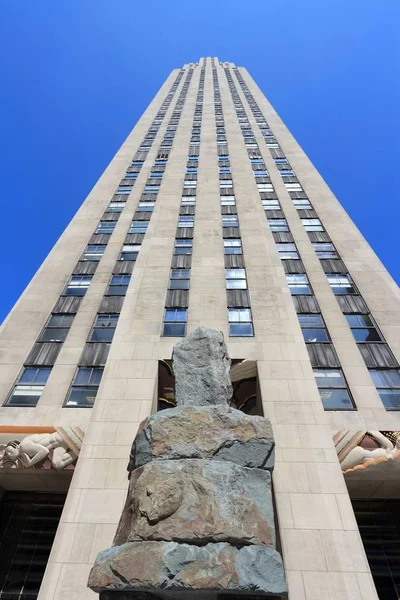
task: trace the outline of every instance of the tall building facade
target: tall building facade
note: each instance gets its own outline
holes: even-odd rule
[[[2,490],[0,552],[0,599],[92,600],[97,596],[86,588],[88,574],[97,552],[111,545],[127,489],[126,467],[130,446],[140,422],[151,413],[174,404],[173,377],[170,366],[172,347],[182,336],[201,325],[223,331],[231,359],[235,407],[271,418],[277,447],[274,488],[280,539],[291,600],[365,600],[397,598],[400,592],[399,563],[400,526],[398,521],[400,400],[400,298],[397,286],[244,67],[208,58],[172,72],[60,238],[5,321],[0,332],[0,441],[2,450],[0,485]]]

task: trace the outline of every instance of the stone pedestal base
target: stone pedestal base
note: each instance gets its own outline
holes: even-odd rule
[[[287,598],[287,590],[281,557],[274,549],[260,545],[251,545],[238,548],[225,543],[211,543],[201,546],[171,542],[132,542],[111,548],[99,554],[89,577],[89,588],[101,594],[101,600],[145,600],[149,599],[186,600],[215,600],[232,596],[254,598]]]

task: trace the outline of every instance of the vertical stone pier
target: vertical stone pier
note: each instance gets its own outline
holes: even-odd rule
[[[245,597],[255,600],[267,597],[276,599],[288,597],[281,557],[277,551],[271,485],[271,473],[274,463],[274,440],[269,420],[258,416],[248,416],[228,406],[232,393],[230,377],[230,363],[222,332],[199,327],[175,346],[173,354],[173,364],[177,407],[154,414],[143,422],[133,443],[128,468],[130,482],[126,501],[112,547],[99,553],[89,577],[89,587],[100,594],[100,600],[149,600],[153,599],[184,600],[212,600]]]

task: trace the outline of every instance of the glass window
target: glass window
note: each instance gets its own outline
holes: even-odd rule
[[[285,176],[294,176],[294,171],[291,169],[283,169],[279,171],[279,172],[282,177]]]
[[[312,209],[312,206],[309,200],[307,199],[293,199],[293,204],[296,208],[297,210]]]
[[[43,367],[25,367],[19,377],[6,403],[7,406],[36,406],[37,403],[44,389],[46,383],[51,372],[51,368]]]
[[[324,229],[319,219],[301,219],[302,223],[305,228],[306,231],[324,231]]]
[[[179,215],[178,227],[186,227],[193,228],[194,226],[194,215]]]
[[[111,234],[114,230],[116,225],[116,221],[100,221],[95,232],[97,234],[103,233],[107,234]]]
[[[66,400],[65,406],[74,407],[93,407],[97,393],[103,373],[103,368],[95,367],[79,367]]]
[[[348,392],[347,385],[342,373],[340,369],[314,369],[313,371],[320,394],[323,405],[325,410],[351,410],[355,408]]]
[[[174,254],[177,255],[188,255],[192,254],[192,249],[193,243],[191,239],[181,239],[177,238],[175,242],[175,249]]]
[[[124,174],[124,179],[135,179],[137,178],[139,173],[137,172],[128,172]]]
[[[194,173],[196,174],[198,170],[198,168],[196,167],[187,167],[186,169],[186,173]]]
[[[321,259],[334,259],[338,258],[336,250],[332,243],[314,243],[312,244],[318,258]]]
[[[274,160],[275,164],[279,165],[280,164],[287,164],[287,160],[286,157],[282,157],[284,158],[275,158]]]
[[[288,191],[303,191],[301,185],[298,183],[284,183],[285,186]]]
[[[76,314],[55,314],[51,316],[51,317],[42,333],[40,337],[40,341],[61,342],[65,340],[71,325]]]
[[[249,308],[228,308],[229,332],[229,336],[236,336],[240,337],[245,336],[254,336],[253,329],[251,311]]]
[[[82,260],[91,261],[99,261],[102,257],[106,248],[106,245],[88,245],[82,257]]]
[[[123,245],[119,260],[125,260],[134,261],[136,260],[141,246],[139,245]]]
[[[195,206],[196,202],[196,196],[183,196],[181,199],[181,205],[184,206]]]
[[[345,317],[351,329],[356,342],[371,342],[382,341],[382,339],[371,319],[368,315],[360,314],[346,314]]]
[[[222,227],[238,227],[238,219],[237,215],[222,215]]]
[[[145,185],[144,189],[144,193],[151,193],[155,194],[159,192],[160,186],[158,185]]]
[[[281,208],[278,200],[277,199],[274,199],[270,200],[262,200],[262,203],[264,210],[280,210]]]
[[[289,230],[286,219],[268,219],[268,224],[271,231],[285,231],[285,232],[289,231]]]
[[[225,269],[226,279],[226,289],[247,289],[246,273],[244,268],[235,268],[231,269]]]
[[[82,296],[85,295],[92,279],[92,275],[73,275],[70,280],[64,293],[66,295]]]
[[[258,190],[261,191],[273,192],[274,190],[272,183],[257,183]]]
[[[233,238],[235,239],[224,239],[223,244],[224,242],[224,254],[242,254],[242,249],[241,240],[237,238]]]
[[[298,314],[299,321],[302,331],[305,342],[310,343],[321,342],[325,342],[329,341],[329,337],[322,318],[320,314]]]
[[[186,330],[187,312],[187,308],[166,308],[165,310],[163,330],[162,336],[184,336]]]
[[[149,177],[151,179],[161,179],[163,177],[164,171],[151,171]]]
[[[196,188],[197,184],[197,180],[186,180],[185,179],[183,188]]]
[[[133,186],[131,185],[129,186],[119,186],[116,191],[116,194],[129,195],[133,188]]]
[[[96,318],[89,340],[91,342],[111,342],[113,338],[117,324],[119,316],[118,314],[111,314],[99,313]]]
[[[233,186],[233,184],[232,179],[222,179],[224,180],[219,180],[219,184],[221,188],[229,188]]]
[[[136,209],[137,212],[152,212],[154,208],[155,204],[155,202],[139,202],[139,203]]]
[[[311,295],[311,288],[310,288],[307,276],[303,274],[286,274],[286,278],[290,291],[292,295]]]
[[[220,166],[219,169],[219,173],[229,173],[231,172],[231,168],[228,166]]]
[[[356,293],[354,285],[348,275],[336,274],[327,274],[327,278],[332,290],[334,294],[339,295],[351,294]]]
[[[294,243],[277,243],[276,246],[280,256],[281,260],[294,259],[299,259],[299,257],[296,246]]]
[[[128,233],[131,234],[145,234],[147,230],[149,222],[145,221],[133,220],[130,226]]]
[[[258,170],[253,170],[253,173],[256,178],[259,177],[268,177],[269,175],[268,171],[265,169],[256,169]]]
[[[171,272],[171,276],[170,274],[171,279],[189,279],[191,270],[189,269],[172,269]]]
[[[131,275],[113,275],[110,282],[106,295],[115,295],[124,296],[126,293],[130,281]]]
[[[127,203],[123,202],[111,201],[107,208],[107,212],[122,212],[126,204]]]
[[[371,369],[370,373],[381,399],[384,406],[387,410],[400,410],[400,371],[396,369],[387,369],[377,370]]]

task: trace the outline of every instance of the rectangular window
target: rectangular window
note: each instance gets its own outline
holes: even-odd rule
[[[371,369],[370,373],[381,399],[384,406],[387,410],[400,410],[400,371],[395,369],[385,369],[379,370]]]
[[[325,410],[352,410],[355,408],[351,399],[350,396],[345,379],[340,369],[314,369],[313,371],[320,394],[323,405]]]
[[[267,170],[265,169],[259,169],[257,170],[253,170],[253,173],[256,178],[259,177],[269,177],[269,174]]]
[[[197,174],[198,170],[198,168],[196,167],[187,167],[186,169],[186,173],[189,174]]]
[[[312,294],[310,286],[308,280],[307,276],[304,274],[286,274],[286,278],[290,291],[292,295],[310,295]]]
[[[228,166],[220,166],[219,169],[219,173],[231,173],[231,168]]]
[[[301,186],[300,183],[286,183],[284,184],[288,192],[289,191],[303,191]]]
[[[123,245],[119,260],[124,261],[122,260],[134,261],[136,260],[141,246],[139,245]]]
[[[133,180],[137,178],[139,173],[137,172],[128,172],[124,174],[124,179],[133,179]]]
[[[164,171],[159,171],[155,172],[151,171],[149,177],[151,179],[161,179],[163,177]]]
[[[184,336],[186,331],[187,313],[187,308],[166,308],[165,310],[163,330],[162,335],[165,336]]]
[[[275,191],[274,190],[272,183],[258,183],[257,186],[259,191],[271,192]]]
[[[344,314],[345,317],[351,329],[356,342],[378,342],[382,341],[382,339],[370,317],[370,316],[363,314]]]
[[[281,158],[275,158],[274,161],[276,165],[286,164],[287,162],[287,158],[285,157]]]
[[[349,275],[339,274],[327,274],[327,278],[329,283],[332,290],[335,295],[341,295],[352,294],[356,293],[355,287]]]
[[[177,238],[175,242],[175,247],[174,254],[177,255],[191,255],[192,253],[192,249],[193,243],[191,239],[181,239]]]
[[[64,290],[64,295],[83,296],[85,295],[92,279],[92,275],[73,275],[70,280],[65,291]]]
[[[189,289],[190,269],[172,269],[170,274],[169,289]]]
[[[235,337],[254,336],[253,328],[251,312],[250,308],[228,308],[229,331],[229,335]]]
[[[118,213],[122,212],[122,211],[126,205],[126,203],[124,202],[119,202],[111,201],[107,208],[107,212],[118,212]]]
[[[130,226],[128,233],[131,234],[145,234],[147,230],[149,222],[145,221],[133,220]]]
[[[116,194],[129,195],[133,188],[133,186],[131,185],[129,186],[119,186],[116,191]]]
[[[141,168],[143,166],[143,162],[145,161],[132,161],[131,166],[133,167],[137,167]]]
[[[196,196],[185,196],[181,198],[181,205],[184,206],[195,206],[196,202]]]
[[[313,219],[301,219],[301,221],[306,231],[324,231],[324,229],[322,225],[320,220],[316,218],[311,218]]]
[[[144,193],[151,193],[155,194],[159,192],[160,188],[160,186],[158,185],[145,185],[144,189]]]
[[[232,179],[220,179],[219,182],[220,188],[230,188],[233,186],[233,182]]]
[[[247,289],[246,273],[244,268],[235,268],[231,269],[227,268],[229,269],[225,269],[226,279],[226,289]]]
[[[297,249],[294,243],[277,243],[276,246],[280,256],[281,260],[294,259],[294,260],[299,259],[299,255],[298,254]]]
[[[193,228],[194,226],[194,215],[179,215],[178,227],[184,227]]]
[[[309,200],[307,199],[293,199],[293,204],[297,210],[299,210],[312,209],[312,206]]]
[[[72,323],[75,316],[74,314],[53,314],[48,322],[39,339],[40,341],[53,342],[63,342],[66,338],[70,327]]]
[[[220,196],[220,199],[221,205],[231,206],[235,205],[235,196],[233,195],[227,195],[223,196]]]
[[[321,315],[317,314],[298,314],[299,322],[303,333],[304,341],[308,343],[321,342],[328,342],[329,340],[328,334],[326,329]]]
[[[125,296],[130,281],[131,275],[113,275],[106,293],[106,295],[112,295]]]
[[[235,239],[225,239],[223,240],[224,246],[224,254],[242,254],[242,247],[241,240],[237,238],[233,238]]]
[[[137,212],[152,212],[155,206],[155,202],[139,202],[139,203],[136,209]]]
[[[95,232],[95,234],[111,234],[114,230],[116,225],[116,221],[100,221]]]
[[[238,218],[237,215],[222,215],[222,227],[237,227],[239,226],[238,222]]]
[[[268,224],[271,231],[273,231],[277,232],[282,231],[286,232],[289,231],[288,225],[287,224],[286,219],[268,219]]]
[[[197,180],[185,180],[184,183],[184,189],[188,189],[196,188],[197,186]]]
[[[51,368],[46,367],[25,367],[19,377],[6,403],[7,406],[36,406],[39,399],[44,389],[46,383],[51,372]]]
[[[293,170],[291,169],[281,169],[283,170],[279,170],[279,172],[282,177],[287,176],[293,176],[295,175]]]
[[[278,200],[277,199],[273,199],[271,200],[262,200],[262,203],[264,210],[279,210],[282,208],[281,207]]]
[[[335,248],[332,243],[313,243],[312,245],[315,251],[318,258],[321,259],[335,259],[339,258]]]
[[[82,257],[82,260],[87,261],[97,261],[101,260],[102,257],[106,248],[106,245],[88,245]]]
[[[79,367],[76,373],[66,401],[65,406],[70,407],[82,407],[89,408],[93,407],[102,376],[103,372],[103,368],[97,367]]]
[[[90,342],[111,342],[113,338],[117,324],[119,316],[118,314],[110,314],[98,313],[89,339]]]

